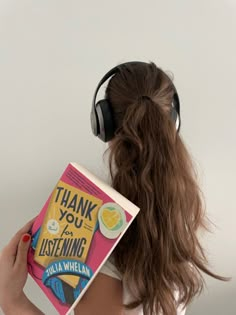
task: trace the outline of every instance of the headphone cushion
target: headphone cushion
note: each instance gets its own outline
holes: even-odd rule
[[[114,135],[114,131],[115,129],[114,125],[114,121],[111,107],[108,100],[104,99],[99,101],[96,105],[96,111],[98,119],[98,127],[97,125],[98,136],[102,141],[106,142],[112,139]]]
[[[96,136],[98,135],[98,119],[96,111],[94,107],[93,106],[90,114],[90,121],[93,134]]]

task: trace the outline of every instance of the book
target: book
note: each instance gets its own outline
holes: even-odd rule
[[[97,274],[112,252],[138,213],[139,208],[122,195],[82,166],[76,163],[70,163],[66,168],[36,219],[31,229],[32,239],[28,255],[28,272],[40,287],[57,310],[60,315],[68,314],[73,310],[88,288]]]

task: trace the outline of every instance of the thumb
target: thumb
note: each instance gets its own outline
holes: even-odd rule
[[[27,233],[22,236],[18,245],[16,258],[15,262],[15,266],[18,268],[25,267],[27,266],[27,255],[30,245],[31,241],[30,243],[31,238],[30,234]]]

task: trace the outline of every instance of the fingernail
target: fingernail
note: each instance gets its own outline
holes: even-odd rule
[[[26,234],[22,237],[22,241],[26,243],[27,242],[29,241],[30,237],[30,235]]]

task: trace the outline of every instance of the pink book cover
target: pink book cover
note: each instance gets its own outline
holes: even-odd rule
[[[29,273],[40,287],[61,315],[68,314],[72,311],[92,282],[99,270],[111,254],[115,247],[138,213],[139,209],[127,199],[82,166],[75,163],[70,163],[65,170],[35,221],[32,227],[32,240],[28,255],[28,269]]]

